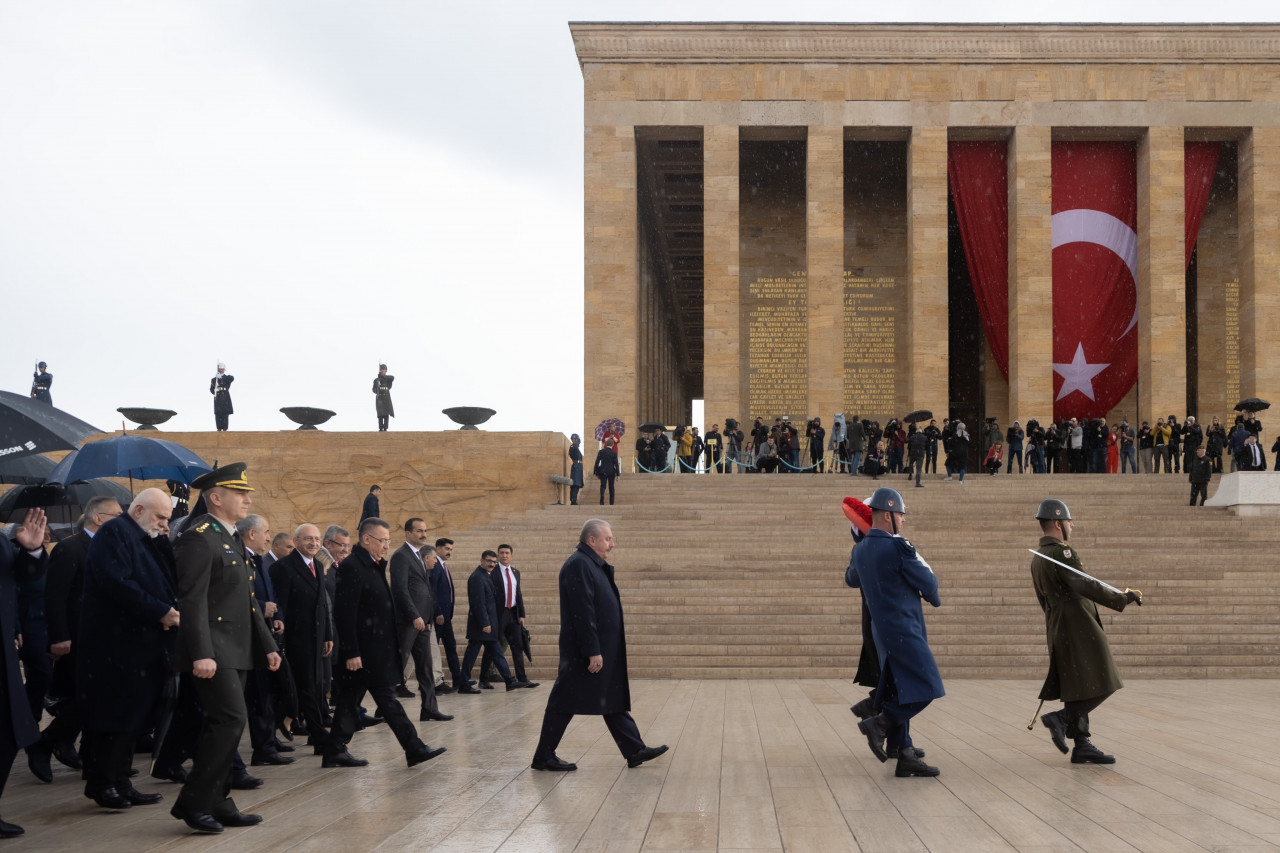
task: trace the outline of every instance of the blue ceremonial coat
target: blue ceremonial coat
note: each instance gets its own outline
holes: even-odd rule
[[[936,575],[907,540],[873,528],[854,549],[846,575],[847,585],[861,589],[872,618],[872,630],[882,671],[879,688],[883,690],[891,673],[901,703],[929,701],[945,695],[941,677],[928,644],[921,601],[926,600],[936,607],[940,605]]]

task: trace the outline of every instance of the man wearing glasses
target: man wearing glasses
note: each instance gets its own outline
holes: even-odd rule
[[[359,704],[366,692],[373,696],[380,717],[385,719],[405,752],[407,764],[411,767],[431,759],[446,751],[444,747],[432,749],[421,740],[394,692],[402,674],[392,595],[386,576],[387,563],[384,558],[391,542],[390,527],[386,521],[376,517],[362,520],[358,532],[358,542],[337,568],[334,614],[339,640],[339,659],[334,665],[335,710],[332,737],[341,744],[349,743],[356,729]]]

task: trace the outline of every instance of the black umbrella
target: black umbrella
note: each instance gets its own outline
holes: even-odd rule
[[[61,450],[71,450],[87,438],[103,431],[61,410],[42,402],[12,392],[0,391],[0,458],[12,458]]]
[[[1251,397],[1240,401],[1234,408],[1235,411],[1249,411],[1254,412],[1266,410],[1270,407],[1270,403],[1255,397]]]
[[[15,458],[0,458],[0,484],[13,485],[37,485],[45,482],[50,471],[54,469],[56,463],[47,456],[40,454],[30,454]]]
[[[521,640],[522,650],[527,659],[531,662],[533,661],[530,644],[531,640],[530,634],[526,627],[521,626]]]
[[[665,429],[665,424],[658,422],[646,422],[640,426],[640,432],[652,432],[660,428]]]
[[[127,489],[116,483],[101,478],[70,486],[52,485],[35,485],[17,486],[0,497],[0,524],[21,520],[30,508],[44,508],[50,525],[73,525],[83,513],[83,506],[94,497],[105,496],[114,498],[126,508],[133,499]]]
[[[933,419],[933,413],[929,410],[921,410],[914,411],[906,415],[903,420],[908,423],[914,423]]]

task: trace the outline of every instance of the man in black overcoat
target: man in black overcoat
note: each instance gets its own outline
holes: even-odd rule
[[[497,565],[497,553],[486,549],[482,554],[481,565],[474,570],[468,581],[468,611],[466,635],[468,642],[461,668],[463,682],[458,693],[473,694],[481,692],[470,685],[470,676],[477,657],[481,651],[495,664],[509,691],[518,688],[515,678],[511,675],[498,641],[500,625],[497,601],[490,576]]]
[[[47,556],[43,549],[46,526],[44,510],[33,509],[28,512],[22,525],[17,528],[12,540],[0,535],[0,638],[16,637],[16,580],[38,578],[46,569]],[[39,732],[31,715],[21,677],[17,651],[13,642],[0,642],[0,664],[4,670],[0,675],[0,688],[5,693],[0,698],[0,796],[3,792],[16,752],[39,739]],[[0,838],[15,837],[24,833],[22,827],[0,820]]]
[[[102,525],[124,513],[116,499],[99,495],[85,504],[83,529],[58,545],[50,554],[45,591],[45,608],[50,655],[54,660],[51,690],[53,719],[42,734],[41,740],[27,749],[28,761],[33,773],[43,781],[52,781],[51,757],[56,756],[60,762],[73,769],[83,768],[74,746],[81,730],[76,699],[76,665],[83,584],[83,568],[90,543]]]
[[[167,493],[153,487],[138,494],[126,513],[105,523],[94,536],[85,558],[82,606],[79,620],[76,678],[79,715],[85,734],[84,757],[85,795],[104,808],[119,809],[160,802],[162,795],[136,792],[129,777],[136,738],[149,726],[165,687],[172,677],[172,658],[179,618],[172,549],[165,533],[172,507]]]
[[[275,672],[281,661],[274,638],[253,597],[252,570],[244,558],[243,547],[235,533],[235,524],[249,514],[251,499],[244,463],[234,463],[201,476],[191,485],[200,490],[209,512],[192,518],[175,545],[179,608],[186,616],[178,641],[178,668],[197,695],[203,712],[202,728],[192,767],[171,813],[199,832],[220,833],[224,826],[250,826],[261,822],[261,816],[241,813],[229,794],[238,745],[247,721],[245,690],[248,672],[260,664]]]
[[[220,361],[217,365],[217,371],[210,383],[210,392],[214,397],[215,426],[217,431],[227,431],[229,427],[229,417],[234,411],[229,389],[234,380],[234,376],[226,373],[226,365]]]
[[[376,413],[379,431],[388,431],[390,418],[395,416],[394,407],[390,393],[395,377],[387,373],[387,364],[380,364],[378,374],[373,381],[372,391],[375,395],[376,407]]]
[[[555,751],[574,714],[600,715],[631,768],[637,767],[667,751],[668,746],[646,747],[631,714],[623,613],[612,566],[606,561],[615,544],[609,523],[592,518],[584,524],[576,551],[566,560],[559,574],[560,617],[558,676],[549,696],[540,736],[531,766],[538,771],[576,771],[576,765],[557,758]]]
[[[421,740],[395,695],[395,688],[401,679],[402,669],[396,632],[393,600],[386,576],[387,563],[384,557],[391,541],[389,524],[380,518],[369,518],[359,526],[358,543],[337,568],[334,614],[339,641],[339,660],[334,669],[334,689],[337,694],[332,736],[335,740],[347,745],[356,730],[359,704],[367,691],[373,698],[379,714],[388,724],[405,752],[407,764],[411,767],[435,757],[446,751],[444,747],[432,749]]]
[[[431,586],[430,572],[434,567],[435,549],[428,542],[429,533],[425,519],[414,517],[405,522],[405,543],[392,554],[390,562],[391,583],[402,668],[413,662],[421,698],[420,721],[446,721],[453,718],[438,711],[431,654],[435,608],[434,597]]]

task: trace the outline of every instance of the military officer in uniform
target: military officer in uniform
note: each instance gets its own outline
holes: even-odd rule
[[[47,372],[46,362],[40,361],[37,365],[33,377],[33,382],[30,394],[31,397],[47,404],[52,405],[50,390],[53,379],[52,374]]]
[[[232,766],[247,718],[244,694],[248,671],[263,663],[273,672],[281,665],[275,641],[253,598],[253,572],[244,557],[244,548],[235,533],[235,523],[247,517],[251,501],[244,463],[231,464],[201,476],[192,485],[201,491],[209,513],[193,518],[175,545],[180,613],[184,614],[179,640],[178,669],[191,679],[205,715],[193,766],[171,813],[199,832],[220,833],[224,826],[247,826],[261,822],[261,816],[242,814],[229,796]]]
[[[1032,557],[1031,574],[1037,598],[1045,614],[1050,668],[1039,697],[1043,700],[1063,700],[1064,709],[1041,716],[1055,746],[1064,754],[1068,752],[1066,739],[1073,738],[1072,763],[1113,764],[1116,758],[1099,750],[1090,741],[1089,714],[1122,686],[1098,613],[1097,603],[1120,612],[1130,603],[1142,603],[1141,591],[1128,589],[1121,592],[1041,558]],[[1068,506],[1058,499],[1043,499],[1036,513],[1042,532],[1038,553],[1083,572],[1079,551],[1068,544],[1073,525]]]
[[[378,373],[373,382],[372,391],[375,395],[376,401],[376,410],[379,431],[387,431],[389,427],[389,419],[395,415],[390,392],[395,377],[387,373],[387,364],[380,364]]]
[[[939,769],[926,764],[910,738],[910,720],[944,694],[942,680],[927,640],[921,601],[940,607],[937,579],[928,563],[919,557],[911,543],[900,535],[906,512],[901,495],[894,488],[878,488],[867,502],[872,512],[871,529],[854,549],[846,577],[847,585],[860,588],[869,610],[881,673],[874,700],[880,713],[859,722],[858,728],[867,738],[871,750],[882,763],[893,755],[897,756],[896,777],[931,777],[939,775]]]
[[[229,427],[229,416],[234,413],[232,402],[229,392],[229,388],[234,381],[234,376],[227,374],[225,363],[218,362],[216,375],[211,379],[209,391],[214,397],[214,408],[216,427],[217,431],[227,431]]]

